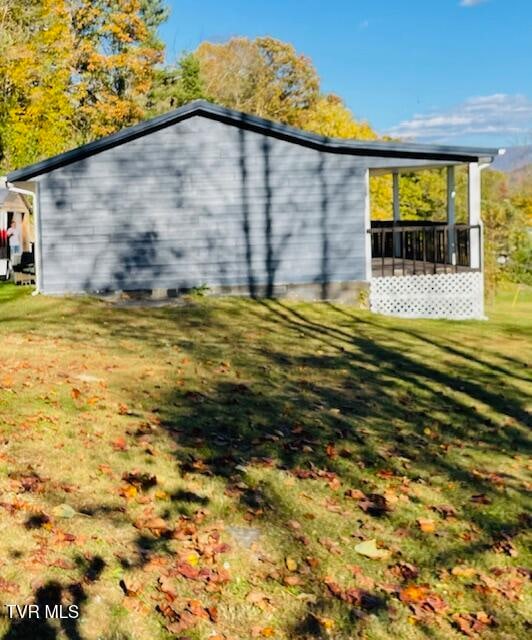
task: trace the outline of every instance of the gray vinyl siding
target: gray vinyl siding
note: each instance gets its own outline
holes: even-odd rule
[[[254,286],[352,281],[365,279],[365,178],[367,159],[346,155],[326,153],[198,116],[47,173],[38,178],[41,252],[41,290],[46,293],[163,288],[187,288],[205,284],[213,286],[244,285],[252,290]]]

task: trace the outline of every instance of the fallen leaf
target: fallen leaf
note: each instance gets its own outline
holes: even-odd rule
[[[345,491],[344,495],[355,500],[359,500],[366,499],[366,498],[365,494],[361,491],[360,490],[351,488]]]
[[[134,522],[134,526],[139,529],[145,529],[149,530],[152,534],[158,537],[171,531],[167,522],[163,518],[157,517],[151,517],[149,518],[141,518]]]
[[[474,568],[463,565],[458,565],[453,567],[451,571],[452,575],[460,577],[470,578],[476,575],[478,571]]]
[[[297,562],[292,558],[290,557],[286,557],[285,561],[286,567],[289,571],[294,572],[297,570],[298,566]]]
[[[326,447],[326,454],[329,458],[333,459],[337,457],[337,452],[334,444],[333,443],[329,443]]]
[[[314,615],[314,617],[317,621],[327,632],[333,630],[335,627],[335,623],[334,619],[326,617],[318,616]]]
[[[418,603],[423,601],[426,597],[429,591],[428,586],[426,585],[420,585],[412,584],[400,590],[399,595],[399,599],[403,602],[408,604],[411,603]]]
[[[176,567],[177,573],[186,578],[193,580],[198,580],[200,572],[198,568],[194,567],[187,562],[180,562]]]
[[[455,518],[457,515],[456,509],[451,505],[437,505],[431,507],[432,510],[441,515],[444,519],[448,519]]]
[[[326,537],[318,538],[318,542],[328,550],[328,551],[337,555],[341,555],[341,551],[339,547],[338,543],[331,539]]]
[[[143,490],[146,490],[158,484],[156,476],[148,473],[137,471],[133,471],[131,472],[127,472],[122,475],[122,479],[129,484]]]
[[[421,531],[425,533],[434,533],[436,530],[436,525],[434,520],[426,518],[418,518],[416,521]]]
[[[14,594],[18,593],[20,589],[18,585],[14,582],[5,579],[0,576],[0,593],[6,594],[4,593]]]
[[[136,487],[130,484],[120,487],[119,491],[119,495],[127,499],[132,499],[136,497],[138,493],[138,491]]]
[[[64,503],[53,508],[52,512],[55,517],[69,519],[74,517],[78,513],[69,505]]]
[[[364,512],[374,516],[381,516],[390,511],[390,508],[385,497],[380,494],[373,493],[369,494],[359,501],[359,506]]]
[[[208,615],[211,622],[216,623],[218,619],[218,610],[216,606],[209,606],[205,609]],[[212,640],[212,636],[210,636],[210,640]]]
[[[143,585],[143,581],[140,577],[136,577],[126,576],[120,582],[120,586],[124,592],[128,596],[136,596],[142,589]]]
[[[359,553],[359,554],[372,559],[383,559],[387,558],[392,554],[389,550],[378,548],[375,538],[361,542],[354,547],[355,552]]]
[[[400,562],[395,565],[391,567],[391,573],[395,576],[405,581],[414,580],[418,577],[419,573],[418,568],[411,564],[406,562]]]
[[[514,545],[512,541],[510,536],[502,534],[499,540],[492,545],[492,550],[497,553],[502,553],[510,556],[511,557],[518,557],[518,550]]]
[[[111,444],[111,445],[114,449],[118,451],[122,451],[127,449],[127,443],[124,437],[117,437]]]
[[[495,625],[495,620],[485,612],[481,611],[476,613],[455,613],[452,617],[453,621],[459,630],[465,635],[469,637],[476,637],[488,627]]]
[[[250,591],[246,597],[246,601],[254,605],[263,610],[268,609],[271,605],[271,597],[266,594],[258,590]]]
[[[188,601],[186,608],[191,614],[197,617],[204,619],[209,619],[209,615],[207,611],[203,606],[201,602],[198,600],[193,599]]]
[[[173,580],[166,576],[160,576],[158,580],[158,587],[161,592],[165,594],[170,601],[174,600],[177,596],[177,592],[175,586],[175,584]]]

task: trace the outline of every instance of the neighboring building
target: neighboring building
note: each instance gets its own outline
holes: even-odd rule
[[[22,267],[26,264],[20,264],[22,256],[12,256],[10,250],[10,245],[8,235],[8,229],[15,223],[19,237],[21,241],[21,249],[26,258],[26,263],[32,262],[31,257],[33,253],[33,224],[31,220],[31,203],[28,203],[28,198],[0,186],[0,280],[9,277],[12,272],[13,263],[16,258],[17,265]],[[0,176],[0,184],[5,183]]]
[[[180,290],[206,285],[214,291],[266,296],[293,294],[309,298],[341,297],[355,301],[356,292],[369,285],[371,306],[374,311],[411,316],[483,317],[482,249],[480,211],[480,166],[492,161],[499,150],[405,143],[344,140],[326,138],[198,100],[179,109],[42,162],[9,173],[7,187],[34,198],[36,226],[35,252],[38,290],[46,294],[56,294],[126,290]],[[398,179],[399,171],[448,167],[448,226],[399,220]],[[394,174],[394,221],[370,225],[369,175],[386,172]],[[469,165],[469,225],[454,225],[454,165]]]

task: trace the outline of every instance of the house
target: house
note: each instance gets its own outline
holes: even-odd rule
[[[500,150],[397,142],[343,140],[326,138],[202,101],[195,101],[178,109],[73,150],[10,173],[5,184],[13,192],[25,195],[34,205],[37,291],[47,294],[141,290],[175,291],[206,285],[214,292],[244,293],[254,296],[291,295],[316,299],[341,298],[354,301],[361,289],[369,289],[370,306],[376,312],[417,317],[482,318],[483,314],[482,233],[480,214],[480,172]],[[412,222],[400,219],[398,179],[401,171],[447,167],[448,197],[446,224]],[[369,175],[392,172],[394,179],[393,221],[370,223]],[[469,224],[454,224],[454,166],[468,165]]]

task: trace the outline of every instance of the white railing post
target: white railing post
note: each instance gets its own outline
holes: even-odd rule
[[[393,221],[394,225],[392,227],[392,239],[393,245],[392,250],[394,253],[395,257],[400,257],[401,247],[401,236],[395,232],[395,225],[400,224],[400,208],[399,185],[399,175],[398,171],[394,171],[392,175],[393,179]]]
[[[451,265],[455,265],[457,260],[456,251],[456,233],[454,225],[455,225],[455,170],[454,166],[447,166],[447,225],[449,226],[448,233],[448,259]]]
[[[482,239],[481,214],[481,174],[478,162],[471,162],[468,167],[468,219],[469,225],[478,225],[478,228],[474,228],[469,230],[470,236],[470,267],[474,269],[479,269],[481,265]]]

